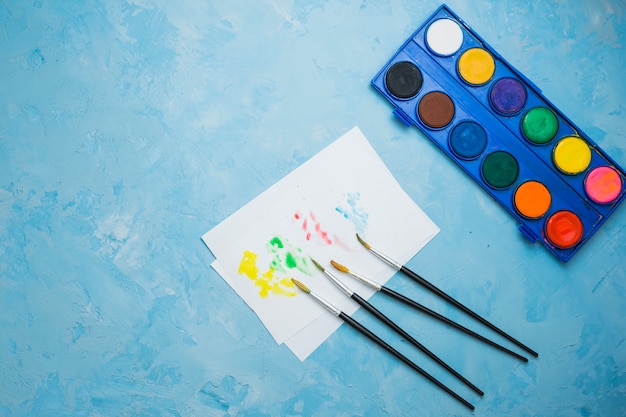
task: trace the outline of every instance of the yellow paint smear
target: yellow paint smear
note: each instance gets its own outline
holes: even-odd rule
[[[266,298],[270,295],[274,295],[291,297],[296,295],[295,287],[290,277],[279,278],[274,276],[275,271],[271,267],[263,273],[259,275],[259,269],[257,265],[258,254],[250,251],[244,251],[238,270],[239,275],[245,275],[253,282],[255,286],[259,287],[259,294],[262,298]]]
[[[257,278],[259,271],[256,263],[258,256],[256,253],[249,251],[244,251],[243,257],[240,263],[238,271],[239,275],[243,274],[254,280]]]

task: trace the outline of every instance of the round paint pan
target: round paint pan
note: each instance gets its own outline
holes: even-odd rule
[[[585,179],[584,186],[585,192],[591,200],[599,204],[609,204],[616,200],[622,191],[624,185],[623,184],[621,176],[614,168],[607,166],[599,166],[590,171]]]
[[[577,245],[582,238],[584,229],[580,218],[573,212],[566,210],[561,210],[551,215],[546,222],[545,227],[545,235],[549,242],[555,246],[562,249],[568,249]]]
[[[457,70],[460,77],[466,82],[471,85],[482,85],[488,82],[492,77],[495,71],[495,62],[491,54],[483,48],[470,48],[461,55],[457,63]]]
[[[538,219],[545,215],[551,204],[551,194],[547,187],[541,182],[533,180],[529,180],[521,184],[516,190],[514,194],[513,201],[515,209],[523,216],[530,219]]]
[[[496,151],[486,156],[481,165],[481,173],[484,180],[489,186],[498,189],[505,189],[512,185],[516,180],[519,173],[519,166],[514,156],[507,152],[503,151]]]
[[[558,120],[554,112],[547,108],[543,107],[536,107],[529,110],[522,118],[521,127],[523,135],[531,142],[539,145],[548,143],[554,138],[557,133],[559,125]]]
[[[413,63],[406,61],[400,61],[392,65],[388,70],[385,77],[385,86],[389,93],[395,97],[401,99],[409,99],[415,96],[421,89],[423,82],[423,77],[419,68]]]
[[[527,97],[527,93],[525,88],[521,82],[513,78],[507,77],[498,80],[492,85],[489,96],[490,103],[496,112],[506,116],[514,115],[521,111],[526,103]]]
[[[455,107],[451,98],[445,93],[438,91],[426,93],[421,99],[417,107],[417,114],[421,121],[428,127],[432,129],[440,129],[448,125],[453,119],[455,112]]]
[[[463,32],[458,23],[450,19],[444,18],[433,21],[428,28],[425,35],[425,42],[429,49],[435,54],[441,56],[449,56],[454,54],[461,48],[463,41]]]
[[[553,161],[556,167],[562,172],[569,175],[575,175],[580,173],[587,169],[591,161],[591,151],[588,145],[584,140],[577,136],[566,136],[559,140],[553,150]]]
[[[451,131],[449,138],[449,144],[450,148],[455,155],[462,159],[470,160],[478,157],[485,149],[487,145],[487,134],[484,128],[476,122],[470,121],[463,121],[455,126]]]

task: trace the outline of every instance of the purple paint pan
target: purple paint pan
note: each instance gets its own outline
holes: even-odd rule
[[[526,103],[527,97],[526,89],[521,82],[513,78],[505,77],[494,83],[491,89],[489,97],[491,104],[496,111],[504,115],[513,115],[517,113],[523,108]]]

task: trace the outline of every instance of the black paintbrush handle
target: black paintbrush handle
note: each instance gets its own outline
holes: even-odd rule
[[[416,281],[420,284],[441,297],[477,320],[483,324],[507,339],[533,356],[538,358],[538,353],[528,347],[516,339],[506,333],[485,319],[462,304],[414,272],[404,266],[402,266],[400,270],[408,276]]]
[[[431,351],[423,345],[398,325],[367,301],[354,292],[351,296],[358,304],[407,340],[452,374],[477,393],[482,396],[485,393],[469,381]]]
[[[424,370],[377,336],[372,332],[351,317],[342,312],[338,316],[346,323],[392,354],[414,370],[421,374],[423,376],[467,407],[471,410],[474,410],[474,406]]]
[[[518,354],[495,342],[461,325],[409,298],[387,287],[382,286],[380,292],[388,295],[422,312],[447,324],[487,344],[524,362],[528,362],[527,358]]]

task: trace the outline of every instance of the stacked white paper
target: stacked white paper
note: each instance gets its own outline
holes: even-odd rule
[[[440,231],[437,227],[401,188],[359,129],[355,127],[201,237],[217,259],[211,265],[260,318],[277,343],[285,343],[300,360],[304,360],[339,327],[342,322],[291,284],[294,277],[349,315],[359,307],[341,292],[310,262],[310,257],[331,270],[330,259],[383,284],[396,272],[362,247],[356,238],[356,232],[373,246],[404,265]],[[337,271],[337,276],[364,298],[369,298],[373,291]]]

